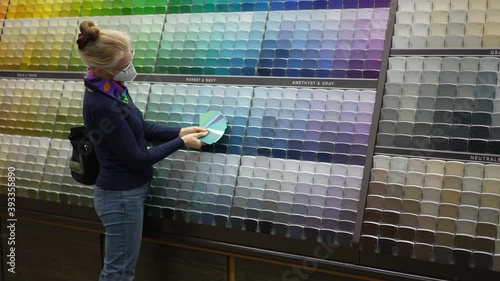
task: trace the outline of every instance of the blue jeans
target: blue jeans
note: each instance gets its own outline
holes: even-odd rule
[[[139,253],[141,244],[143,224],[144,205],[150,186],[150,180],[141,186],[130,190],[120,191],[105,190],[96,186],[94,190],[94,201],[95,209],[102,222],[105,229],[105,249],[104,266],[99,277],[99,281],[130,281],[134,280],[135,272],[135,268]]]

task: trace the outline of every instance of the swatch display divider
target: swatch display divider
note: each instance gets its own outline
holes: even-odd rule
[[[373,164],[374,149],[376,144],[376,140],[378,129],[378,122],[380,119],[380,109],[382,105],[383,98],[383,94],[385,87],[385,83],[387,72],[383,70],[379,77],[377,88],[377,95],[374,107],[376,110],[374,111],[369,143],[370,148],[365,166],[365,171],[364,171],[362,187],[360,198],[360,208],[356,222],[356,226],[354,238],[355,243],[359,244],[359,240],[361,236],[361,231],[364,213],[364,209],[366,204],[366,199],[368,192],[369,181],[371,172],[369,170]],[[391,53],[392,39],[392,35],[394,32],[394,24],[396,21],[396,13],[398,5],[397,1],[392,1],[390,11],[391,11],[390,16],[388,21],[388,25],[381,69],[388,69],[389,59]]]
[[[0,55],[7,57],[0,65],[0,166],[14,165],[20,176],[18,195],[26,210],[44,210],[63,215],[85,217],[93,206],[92,187],[74,184],[67,165],[70,147],[66,138],[68,128],[81,122],[83,65],[72,45],[76,34],[63,24],[93,18],[100,24],[131,33],[139,76],[128,85],[134,103],[143,113],[146,121],[179,128],[198,124],[200,113],[219,110],[228,118],[228,129],[219,142],[197,151],[183,148],[154,166],[154,179],[146,204],[146,225],[152,232],[167,233],[318,259],[315,250],[322,244],[336,249],[323,259],[325,268],[335,261],[420,275],[459,280],[473,280],[479,272],[496,281],[500,273],[500,48],[500,41],[492,31],[494,12],[489,12],[487,33],[479,35],[476,24],[443,23],[445,16],[462,21],[473,0],[451,0],[225,1],[122,1],[91,1],[65,1],[61,11],[43,11],[50,19],[37,19],[20,5],[0,4]],[[479,0],[470,6],[476,19],[490,5],[500,12],[500,0]],[[400,24],[401,17],[410,14],[420,22]],[[467,37],[466,26],[478,34]],[[425,41],[429,49],[417,48]],[[55,18],[68,12],[70,18]],[[52,42],[61,50],[51,51]],[[433,35],[425,37],[427,26]],[[77,16],[77,5],[84,5]],[[0,175],[2,185],[7,176]],[[53,26],[57,32],[46,32]]]

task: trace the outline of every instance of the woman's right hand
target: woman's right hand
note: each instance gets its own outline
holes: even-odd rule
[[[199,149],[205,144],[198,139],[205,136],[208,134],[208,131],[204,131],[206,132],[194,133],[188,134],[180,138],[184,141],[185,146],[191,148],[195,149]]]

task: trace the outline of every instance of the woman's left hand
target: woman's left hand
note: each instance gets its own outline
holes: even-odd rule
[[[182,137],[189,134],[196,133],[200,133],[205,132],[208,130],[205,128],[194,126],[190,127],[182,128],[179,133],[179,137]]]

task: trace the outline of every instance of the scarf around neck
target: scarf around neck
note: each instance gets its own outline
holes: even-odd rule
[[[84,83],[85,81],[86,86],[92,90],[96,89],[101,92],[117,100],[122,104],[129,105],[129,101],[127,95],[127,86],[126,82],[102,79],[97,77],[89,67],[87,70],[87,74],[84,78]]]

